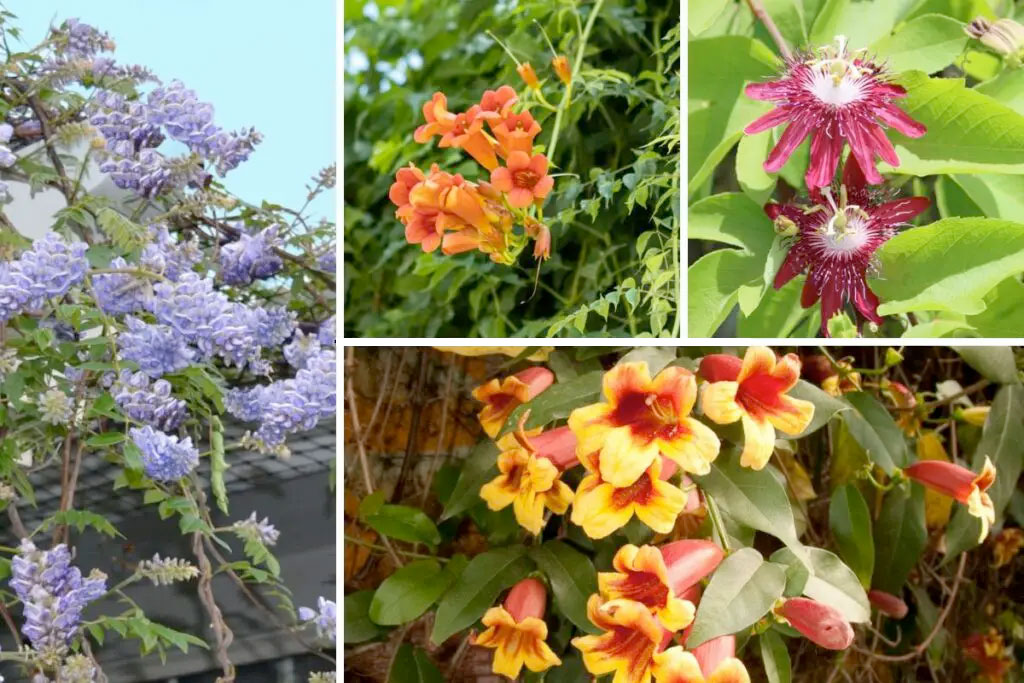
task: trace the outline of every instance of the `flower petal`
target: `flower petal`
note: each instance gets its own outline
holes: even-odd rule
[[[755,470],[761,470],[767,463],[773,453],[775,440],[775,427],[767,420],[757,420],[744,413],[742,420],[744,431],[744,448],[741,455],[740,462],[742,466],[749,467]]]
[[[739,386],[738,382],[732,381],[709,382],[702,387],[701,404],[704,414],[717,424],[728,424],[738,421],[743,414],[743,409],[736,401],[736,396]]]
[[[624,488],[633,484],[659,455],[657,440],[646,441],[636,438],[632,426],[615,427],[607,433],[600,455],[600,470],[602,479],[619,488]]]
[[[715,432],[701,422],[691,418],[685,418],[682,422],[685,429],[673,439],[657,439],[657,445],[662,455],[675,462],[680,468],[689,473],[700,475],[707,474],[710,469],[710,463],[717,458],[720,448],[720,442]]]

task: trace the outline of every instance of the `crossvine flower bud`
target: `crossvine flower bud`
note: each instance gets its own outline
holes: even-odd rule
[[[996,476],[996,469],[987,455],[981,473],[977,474],[970,470],[954,463],[937,460],[920,461],[902,470],[905,476],[931,489],[951,497],[968,507],[970,514],[980,519],[982,523],[979,541],[984,540],[996,517],[993,503],[986,491],[994,483]]]
[[[871,604],[876,607],[879,611],[889,616],[897,619],[901,619],[905,617],[908,611],[908,607],[906,603],[902,598],[887,592],[875,589],[873,589],[868,592],[868,598]]]
[[[775,614],[816,644],[826,649],[839,650],[845,649],[851,645],[854,638],[854,632],[848,621],[833,607],[811,599],[802,597],[788,598],[774,610]]]

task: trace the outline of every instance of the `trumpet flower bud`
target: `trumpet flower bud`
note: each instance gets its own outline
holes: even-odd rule
[[[841,650],[848,648],[855,637],[852,627],[835,608],[807,598],[797,597],[788,599],[775,609],[775,614],[816,644],[826,649]]]

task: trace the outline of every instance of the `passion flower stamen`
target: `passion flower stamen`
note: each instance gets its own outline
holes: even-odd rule
[[[786,129],[764,163],[764,170],[771,173],[779,171],[802,141],[811,135],[810,163],[805,179],[808,187],[812,189],[830,185],[839,163],[844,143],[848,142],[852,152],[863,168],[869,183],[879,184],[884,181],[873,164],[876,156],[894,167],[900,165],[895,149],[884,133],[883,127],[890,127],[909,137],[921,137],[927,129],[894,105],[891,100],[907,96],[903,87],[889,83],[886,68],[866,57],[863,50],[848,51],[845,37],[838,36],[834,46],[827,46],[788,61],[782,77],[777,81],[750,84],[744,89],[749,98],[775,102],[776,108],[748,125],[743,132],[752,135],[788,122]]]

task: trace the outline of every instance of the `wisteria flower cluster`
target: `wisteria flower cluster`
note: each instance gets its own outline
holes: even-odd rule
[[[85,258],[86,244],[78,241],[68,244],[57,233],[48,232],[45,236],[33,242],[32,248],[26,251],[17,259],[8,263],[0,264],[0,322],[4,322],[24,311],[42,308],[46,300],[63,296],[74,286],[82,282],[89,266]]]
[[[82,611],[91,602],[103,596],[106,591],[106,576],[95,570],[87,577],[83,577],[80,570],[71,564],[71,553],[65,544],[58,544],[48,551],[40,550],[28,539],[22,539],[17,556],[12,559],[9,585],[22,603],[25,620],[22,631],[40,657],[58,663],[66,654],[81,620]]]
[[[896,201],[882,191],[870,191],[867,185],[880,185],[885,181],[876,168],[876,157],[896,168],[901,163],[884,129],[891,128],[913,139],[925,135],[926,128],[903,112],[894,102],[906,96],[906,89],[894,83],[884,64],[874,62],[863,50],[849,51],[845,37],[839,36],[834,44],[789,59],[779,80],[748,85],[744,91],[750,99],[772,101],[776,107],[743,129],[750,136],[786,123],[786,129],[762,166],[767,173],[778,173],[802,141],[810,137],[810,162],[804,178],[810,201],[764,205],[779,234],[793,239],[789,252],[773,283],[777,290],[801,272],[809,272],[800,302],[806,309],[821,299],[822,333],[829,335],[828,322],[849,300],[864,318],[879,325],[882,321],[877,312],[879,301],[867,286],[866,275],[872,271],[875,251],[897,232],[897,228],[928,208],[930,201],[922,196]],[[833,183],[846,144],[851,149],[841,181]]]
[[[332,642],[336,642],[337,631],[336,620],[336,602],[319,596],[316,610],[308,607],[300,607],[298,616],[301,621],[314,624],[319,637],[326,639]]]
[[[133,372],[127,369],[122,371],[111,391],[115,401],[124,414],[134,420],[157,428],[163,431],[172,432],[178,428],[188,416],[187,407],[184,401],[174,398],[171,394],[171,386],[166,380],[160,379],[153,381],[143,372]]]
[[[471,182],[461,175],[444,172],[435,163],[426,174],[413,164],[399,170],[388,196],[397,207],[396,216],[404,224],[406,240],[429,252],[441,247],[443,254],[454,254],[476,249],[489,255],[493,261],[508,265],[513,263],[530,239],[534,240],[534,257],[541,261],[550,255],[551,238],[549,229],[543,223],[542,206],[554,186],[554,178],[548,174],[548,159],[544,154],[534,154],[534,140],[542,130],[529,111],[515,111],[519,98],[511,85],[484,92],[480,101],[462,113],[449,112],[445,93],[437,92],[423,107],[425,123],[416,129],[413,139],[424,144],[439,134],[441,148],[460,148],[490,173],[489,181]],[[522,227],[523,233],[514,232],[517,225]]]

